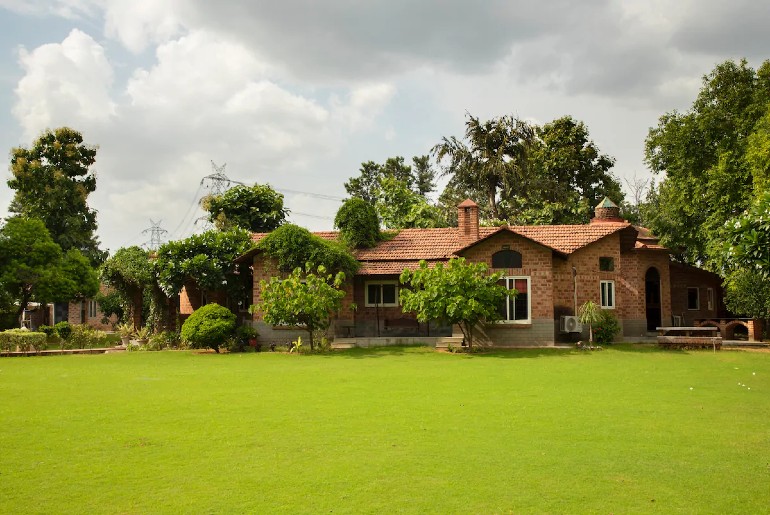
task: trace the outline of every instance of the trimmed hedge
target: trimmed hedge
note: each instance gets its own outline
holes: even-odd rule
[[[28,352],[31,350],[39,351],[45,349],[47,337],[45,333],[41,332],[34,332],[24,329],[12,329],[0,333],[0,349],[3,352],[12,352],[18,350],[24,352]]]

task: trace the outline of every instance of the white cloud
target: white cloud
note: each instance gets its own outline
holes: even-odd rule
[[[103,122],[115,114],[115,104],[110,100],[109,91],[113,78],[113,72],[102,47],[86,34],[75,29],[59,44],[46,44],[30,52],[22,48],[19,54],[20,63],[25,72],[16,89],[18,100],[13,112],[22,125],[26,139],[32,139],[44,128],[55,125],[69,125],[72,121]]]
[[[119,40],[130,50],[137,53],[142,51],[152,44],[162,43],[167,41],[183,32],[183,24],[179,14],[183,7],[183,2],[176,0],[111,0],[104,5],[105,11],[105,32],[107,36]]]

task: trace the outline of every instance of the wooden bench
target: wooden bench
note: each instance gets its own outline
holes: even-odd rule
[[[658,334],[657,339],[658,345],[665,348],[683,349],[692,348],[705,348],[712,347],[714,351],[721,349],[723,337],[719,336],[718,328],[706,326],[708,327],[657,327]]]

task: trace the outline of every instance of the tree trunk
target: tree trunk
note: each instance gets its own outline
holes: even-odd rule
[[[313,333],[313,329],[312,327],[308,325],[309,340],[310,344],[311,351],[315,350],[314,349]]]

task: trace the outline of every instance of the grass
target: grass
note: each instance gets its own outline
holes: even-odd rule
[[[223,355],[169,352],[0,359],[0,513],[381,513],[398,512],[475,513],[761,513],[770,506],[770,353],[731,351],[672,352],[627,345],[599,351],[521,350],[478,355],[453,355],[420,348],[353,350],[330,355],[244,354]]]

